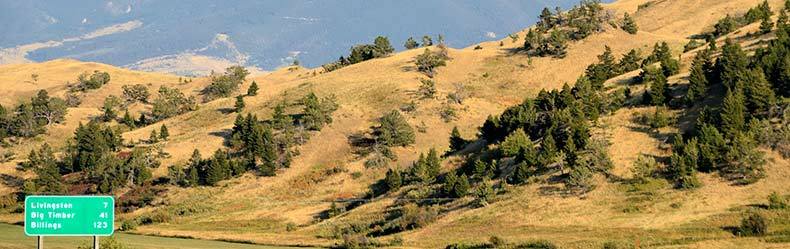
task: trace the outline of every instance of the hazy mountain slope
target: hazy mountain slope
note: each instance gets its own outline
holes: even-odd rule
[[[243,54],[250,58],[239,62],[234,55],[219,51],[203,51],[201,55],[271,70],[279,66],[289,64],[296,57],[306,66],[314,67],[345,54],[352,45],[371,42],[376,35],[386,35],[399,50],[408,36],[415,36],[443,34],[451,46],[463,46],[486,39],[491,35],[502,37],[536,20],[537,15],[544,6],[557,5],[567,8],[575,4],[576,0],[546,1],[522,1],[502,0],[485,2],[473,1],[409,1],[405,2],[337,1],[237,1],[230,3],[211,1],[133,1],[127,0],[105,1],[82,1],[77,5],[65,2],[35,1],[0,1],[0,22],[5,24],[0,30],[5,35],[0,38],[0,47],[5,48],[78,36],[99,28],[132,21],[142,22],[142,26],[134,31],[32,51],[28,57],[36,62],[66,57],[86,61],[94,61],[121,66],[130,65],[154,58],[187,54],[209,44],[217,34],[227,34]],[[142,69],[172,71],[170,67],[159,65],[159,67],[138,67]],[[392,20],[397,20],[398,25],[392,25]]]

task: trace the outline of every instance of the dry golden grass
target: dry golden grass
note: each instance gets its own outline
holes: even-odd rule
[[[255,177],[251,175],[223,182],[222,187],[186,189],[172,188],[161,200],[173,204],[202,198],[218,209],[210,213],[181,217],[169,223],[143,226],[137,230],[145,234],[183,235],[215,239],[243,239],[262,243],[328,245],[334,242],[322,237],[335,223],[367,219],[378,214],[391,203],[389,199],[372,202],[339,217],[316,223],[314,217],[329,206],[333,199],[362,196],[370,185],[384,175],[385,169],[366,169],[346,140],[350,135],[368,130],[380,115],[414,100],[417,110],[405,115],[412,126],[425,126],[427,133],[418,133],[415,145],[394,149],[399,159],[390,166],[405,168],[421,153],[435,147],[441,152],[447,148],[450,130],[457,125],[465,138],[473,138],[487,115],[496,114],[545,88],[559,88],[566,82],[572,84],[608,45],[619,55],[638,48],[646,55],[654,43],[667,40],[677,54],[689,36],[704,31],[725,14],[742,12],[760,2],[756,0],[713,1],[709,0],[658,1],[651,7],[634,13],[641,32],[634,36],[613,28],[570,45],[566,59],[534,58],[508,52],[523,43],[510,40],[483,42],[479,51],[471,47],[449,50],[451,59],[446,67],[439,68],[435,79],[439,93],[435,99],[420,99],[415,93],[424,75],[414,70],[413,58],[424,50],[416,49],[353,65],[328,73],[321,70],[289,67],[249,79],[242,91],[254,80],[261,89],[256,97],[245,97],[246,111],[268,119],[273,105],[284,99],[293,102],[311,90],[322,96],[335,94],[340,105],[332,124],[313,134],[289,168],[279,171],[277,177]],[[678,229],[696,221],[727,212],[730,208],[762,201],[770,191],[787,192],[788,162],[769,152],[768,178],[747,187],[734,187],[712,175],[701,175],[705,187],[692,192],[678,192],[665,186],[656,189],[656,198],[641,204],[638,212],[624,212],[630,197],[619,183],[610,183],[598,178],[598,188],[581,198],[542,194],[542,184],[515,187],[498,202],[484,208],[454,210],[426,228],[401,234],[409,247],[440,247],[456,241],[480,242],[495,234],[514,241],[535,238],[551,239],[569,247],[597,247],[603,239],[662,241],[688,236]],[[28,98],[40,87],[61,95],[67,81],[74,81],[81,71],[108,70],[113,80],[109,85],[87,95],[82,106],[71,109],[65,124],[52,126],[46,135],[26,144],[15,146],[14,150],[24,153],[44,142],[60,145],[70,136],[77,123],[95,114],[105,96],[121,93],[120,86],[129,83],[151,83],[153,92],[160,84],[175,86],[192,94],[207,84],[208,79],[198,78],[192,84],[178,85],[178,76],[133,72],[100,64],[59,60],[46,63],[0,66],[0,81],[20,89],[0,94],[3,105]],[[232,127],[235,116],[222,111],[233,106],[234,99],[226,98],[202,104],[199,110],[123,134],[127,141],[145,140],[151,131],[166,123],[172,138],[164,144],[164,150],[172,155],[154,174],[165,175],[167,165],[185,162],[196,148],[206,157],[223,146],[223,134]],[[658,148],[661,138],[641,130],[631,121],[632,114],[650,109],[622,109],[601,121],[602,129],[613,144],[609,150],[615,165],[613,174],[627,179],[634,160],[639,153],[665,157],[668,153]],[[757,240],[731,238],[716,232],[711,240],[686,245],[700,248],[721,247],[771,247]],[[460,85],[469,95],[462,105],[451,105],[459,113],[456,120],[445,122],[439,116],[448,95]],[[622,0],[605,6],[616,13],[631,12],[647,0]],[[322,176],[315,172],[334,167],[344,168],[346,172]],[[12,163],[0,164],[0,173],[14,172]],[[32,72],[41,75],[37,85],[26,83]],[[230,231],[217,223],[236,224],[239,230]],[[290,221],[300,228],[288,233],[284,227]],[[669,81],[684,84],[686,72]],[[688,64],[694,53],[682,55],[683,64]],[[157,208],[144,208],[131,215],[143,214]],[[351,172],[361,172],[362,176],[354,180]],[[636,73],[612,80],[613,84]],[[776,10],[781,1],[770,1]],[[265,223],[265,227],[250,224]]]

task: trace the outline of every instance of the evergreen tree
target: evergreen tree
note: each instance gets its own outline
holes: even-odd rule
[[[415,136],[413,128],[408,123],[401,113],[395,110],[394,110],[379,118],[379,126],[374,128],[373,133],[379,143],[389,146],[406,146],[415,143]]]
[[[64,193],[66,189],[61,176],[57,160],[54,155],[54,153],[49,144],[44,143],[38,151],[31,151],[27,162],[22,164],[26,168],[32,169],[36,176],[30,183],[24,183],[27,187],[24,192],[27,194],[60,194]]]
[[[765,34],[770,33],[772,30],[774,26],[774,24],[770,16],[764,16],[762,19],[760,26],[760,33]]]
[[[260,167],[260,174],[266,176],[274,176],[276,172],[277,161],[278,159],[276,141],[275,143],[273,133],[270,127],[267,126],[263,128],[262,138],[263,144],[261,150],[261,156],[262,164]]]
[[[704,124],[703,123],[698,135],[698,143],[700,159],[699,160],[699,170],[706,172],[710,172],[719,168],[719,164],[723,162],[722,158],[723,150],[726,146],[726,142],[724,136],[719,132],[717,128],[709,124]]]
[[[305,96],[301,101],[304,106],[304,114],[300,123],[304,124],[307,129],[314,130],[320,130],[323,126],[332,122],[332,117],[331,115],[338,107],[334,100],[334,96],[325,97],[319,101],[318,97],[312,92]]]
[[[403,184],[401,174],[400,172],[391,168],[387,171],[384,181],[387,187],[388,191],[397,191],[402,185]]]
[[[519,162],[515,167],[512,177],[510,178],[512,183],[518,184],[522,184],[526,183],[529,179],[530,175],[530,166],[525,162]]]
[[[124,115],[121,122],[128,127],[132,129],[136,128],[135,120],[132,118],[128,110],[127,110]]]
[[[543,35],[533,29],[529,29],[529,30],[525,36],[524,50],[529,51],[533,51],[539,49],[542,45],[544,41]]]
[[[394,50],[394,49],[391,45],[387,37],[383,36],[377,36],[374,41],[375,50],[374,53],[374,57],[383,57],[388,55],[395,51]]]
[[[438,156],[437,151],[433,148],[431,148],[425,159],[427,172],[433,177],[435,177],[439,175],[441,171],[441,161]]]
[[[751,70],[746,73],[742,79],[743,82],[738,84],[743,86],[746,99],[746,104],[750,113],[754,113],[760,115],[767,114],[772,106],[776,103],[776,98],[770,84],[766,78],[762,69],[758,68],[757,69]]]
[[[716,72],[720,81],[727,87],[731,89],[736,87],[737,83],[746,71],[748,64],[748,58],[745,52],[742,50],[740,45],[728,38],[725,42],[725,44],[722,48],[722,52],[716,63]]]
[[[187,168],[186,177],[188,186],[196,186],[201,183],[200,175],[202,158],[200,153],[196,148],[192,154],[187,164]]]
[[[430,49],[426,48],[423,53],[415,57],[415,62],[418,71],[425,73],[427,76],[432,78],[434,76],[435,70],[438,67],[446,65],[445,58],[431,51]]]
[[[240,95],[236,97],[236,101],[234,105],[235,111],[236,113],[240,113],[242,112],[244,107],[245,107],[245,103],[243,98],[244,97]]]
[[[217,150],[214,154],[211,159],[208,160],[206,164],[204,182],[205,180],[206,185],[215,186],[218,182],[226,179],[229,177],[230,169],[228,162],[227,154],[221,150]]]
[[[788,24],[788,20],[790,20],[790,19],[787,14],[787,10],[781,10],[780,13],[779,17],[778,17],[776,25],[778,29],[785,29]]]
[[[462,150],[466,145],[467,141],[461,137],[461,135],[457,127],[457,126],[453,128],[453,129],[450,136],[450,151],[455,152]]]
[[[697,145],[697,141],[694,137],[686,144],[683,143],[682,138],[677,138],[674,146],[675,152],[671,157],[670,164],[668,168],[669,175],[676,184],[677,188],[690,189],[699,187],[701,184],[696,175],[697,161],[699,157],[699,153]]]
[[[621,27],[622,29],[630,34],[636,34],[638,30],[638,28],[635,21],[628,13],[624,13],[624,15],[623,22]]]
[[[424,35],[422,39],[422,46],[424,47],[428,47],[433,45],[433,42],[431,37],[427,35]]]
[[[156,130],[152,130],[149,136],[148,142],[152,144],[159,142],[159,136]]]
[[[165,141],[169,139],[169,132],[167,126],[163,124],[160,128],[159,137],[163,140]]]
[[[745,98],[743,94],[738,88],[734,90],[729,90],[723,100],[721,114],[721,126],[723,134],[733,135],[739,132],[744,131],[746,119],[746,111]]]
[[[686,102],[690,104],[699,100],[704,96],[707,91],[708,87],[708,78],[707,73],[704,68],[709,59],[709,55],[708,50],[702,50],[696,54],[691,66],[689,80],[689,87],[687,93],[685,97]]]
[[[247,91],[247,96],[256,96],[258,92],[259,88],[256,82],[254,81],[253,81]]]
[[[554,16],[552,12],[546,6],[542,11],[539,17],[539,20],[537,26],[544,32],[549,30],[554,27]]]
[[[664,74],[659,72],[656,70],[648,70],[648,77],[651,81],[649,94],[647,99],[649,104],[657,106],[664,105],[670,101],[671,97],[670,91],[667,85],[667,80]]]
[[[735,19],[731,16],[728,13],[724,18],[720,19],[714,26],[715,31],[714,29],[713,35],[717,37],[719,37],[727,34],[732,32],[736,29],[737,23]]]
[[[522,150],[530,151],[533,150],[533,146],[532,142],[523,129],[519,128],[508,135],[505,139],[500,145],[500,150],[502,151],[502,155],[509,157],[518,155]]]
[[[638,51],[634,49],[632,49],[626,54],[624,54],[617,67],[619,68],[621,73],[629,72],[632,71],[636,70],[640,68],[640,63],[641,59]]]
[[[413,49],[419,47],[419,44],[411,37],[410,36],[404,44],[404,47],[408,50]]]
[[[479,179],[488,179],[493,177],[495,172],[496,168],[495,162],[487,163],[479,159],[478,159],[474,161],[473,166],[474,167],[473,172],[472,171],[474,177],[475,176]]]
[[[293,124],[293,121],[291,117],[285,113],[285,103],[278,103],[280,104],[276,105],[273,111],[272,118],[272,125],[274,129],[280,130],[284,129],[289,126]]]
[[[750,184],[757,181],[764,176],[764,169],[763,167],[766,163],[763,152],[757,149],[757,144],[753,137],[747,133],[738,131],[734,134],[731,142],[724,155],[726,166],[722,169],[725,177],[739,184]]]
[[[462,176],[459,176],[457,181],[453,189],[453,193],[454,197],[458,198],[466,196],[469,192],[470,186],[468,177],[464,174],[460,175]]]
[[[433,182],[435,180],[435,176],[431,174],[428,168],[428,162],[426,161],[425,154],[421,153],[417,161],[413,162],[413,164],[410,170],[411,181],[426,184]]]

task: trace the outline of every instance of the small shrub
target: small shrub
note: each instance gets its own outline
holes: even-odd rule
[[[450,122],[456,120],[458,115],[455,109],[452,107],[448,105],[444,105],[440,111],[440,116],[444,122]]]
[[[639,155],[633,165],[632,171],[634,175],[634,179],[640,182],[644,182],[651,178],[656,170],[657,170],[659,165],[653,157],[644,155]]]
[[[474,50],[479,50],[484,49],[479,45],[478,45],[474,47]]]
[[[762,215],[756,213],[752,213],[752,214],[742,220],[737,232],[739,236],[761,236],[766,234],[768,229],[767,227],[767,223],[765,219]]]
[[[768,200],[769,198],[769,203],[768,208],[771,209],[783,209],[787,207],[786,199],[781,196],[777,193],[773,192],[769,195]]]
[[[125,220],[121,222],[120,230],[123,231],[131,231],[135,230],[137,226],[137,222],[134,220]]]
[[[295,231],[297,229],[297,225],[296,224],[292,222],[288,222],[287,224],[286,222],[286,231],[291,232],[291,231]]]
[[[534,241],[521,244],[515,246],[512,248],[521,249],[554,249],[558,248],[558,247],[549,241],[543,240],[537,240],[539,241]]]

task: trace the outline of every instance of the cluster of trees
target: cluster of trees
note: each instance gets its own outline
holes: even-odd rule
[[[742,16],[735,17],[728,15],[720,20],[714,25],[714,29],[710,35],[713,37],[719,37],[725,35],[734,31],[738,28],[761,20],[760,28],[762,33],[768,33],[773,28],[774,24],[770,17],[774,14],[766,0],[757,6],[752,8]],[[784,15],[784,23],[788,20],[785,12],[783,9],[780,14]],[[786,8],[790,3],[785,3]]]
[[[711,48],[698,52],[691,67],[690,83],[685,99],[689,105],[701,105],[705,108],[700,114],[693,132],[675,139],[668,175],[681,188],[693,188],[700,185],[695,175],[696,171],[711,172],[718,172],[725,178],[740,184],[747,184],[755,182],[764,176],[763,166],[766,162],[763,153],[757,149],[760,144],[786,151],[787,138],[788,130],[787,105],[781,105],[776,96],[789,97],[790,93],[785,73],[790,69],[790,31],[786,26],[779,29],[776,40],[771,41],[767,47],[758,49],[754,56],[748,56],[738,44],[728,39],[722,47],[720,56],[715,61],[710,57],[714,52]],[[723,97],[719,96],[715,105],[706,105],[701,100],[710,93],[712,88],[724,89],[726,93]]]
[[[202,90],[202,94],[204,94],[204,101],[209,101],[217,98],[228,97],[232,95],[232,93],[238,90],[240,85],[242,85],[245,79],[249,74],[248,70],[241,66],[232,66],[227,68],[225,73],[219,75],[215,74],[211,74],[211,83]]]
[[[525,37],[524,50],[531,54],[539,56],[550,56],[561,58],[565,56],[567,47],[568,40],[581,40],[592,34],[603,30],[603,25],[609,18],[604,11],[599,0],[583,0],[576,6],[566,13],[557,8],[555,12],[553,12],[547,8],[544,8],[534,29],[530,29]],[[635,24],[628,28],[635,28]]]
[[[114,120],[130,128],[134,128],[151,124],[161,120],[192,111],[197,110],[197,104],[194,96],[187,97],[178,89],[165,86],[161,86],[158,91],[158,96],[153,102],[149,102],[150,94],[144,85],[139,84],[135,85],[124,85],[123,99],[114,95],[111,95],[104,99],[103,105],[99,108],[102,114],[98,117],[98,120],[106,122]],[[134,102],[149,103],[152,105],[152,111],[149,113],[140,113],[139,117],[135,119],[128,110],[128,106]],[[120,111],[124,111],[123,116],[119,116]]]
[[[374,44],[362,44],[353,46],[350,50],[350,54],[346,57],[341,56],[336,62],[329,63],[322,66],[326,72],[330,72],[346,66],[354,64],[371,59],[385,57],[394,52],[394,49],[386,36],[377,36],[374,40]]]
[[[86,125],[80,124],[76,130],[74,138],[70,141],[64,150],[62,158],[57,158],[52,148],[46,144],[37,150],[31,151],[28,161],[21,163],[22,168],[36,172],[36,177],[24,182],[24,194],[64,194],[69,185],[62,176],[66,174],[78,173],[78,179],[70,184],[89,186],[82,191],[86,193],[110,193],[122,187],[142,185],[151,179],[150,169],[159,166],[158,156],[152,148],[135,148],[130,151],[122,151],[123,141],[119,132],[109,127],[104,126],[93,120]]]
[[[33,137],[46,131],[46,126],[49,125],[62,122],[68,110],[65,100],[55,97],[50,97],[46,90],[41,90],[28,102],[19,104],[15,108],[10,110],[0,105],[0,141],[7,137],[15,137],[26,138]]]
[[[108,83],[111,79],[109,73],[97,70],[92,73],[84,72],[78,76],[77,84],[73,86],[70,90],[73,91],[85,91],[99,88]]]
[[[425,34],[422,38],[422,44],[419,44],[413,37],[409,37],[404,44],[404,48],[408,50],[420,47],[428,47],[434,45],[433,39],[429,36]],[[437,38],[438,44],[442,44],[444,43],[444,39],[443,35],[439,34]]]
[[[286,113],[286,103],[281,103],[276,106],[270,120],[259,120],[257,116],[250,114],[245,115],[240,114],[236,117],[229,141],[229,150],[218,149],[209,159],[202,159],[197,149],[186,167],[178,166],[171,166],[168,173],[171,182],[182,186],[215,185],[220,181],[251,171],[263,176],[275,176],[277,168],[288,168],[295,153],[293,146],[304,142],[303,130],[319,130],[324,126],[332,122],[331,115],[338,107],[334,97],[330,96],[319,99],[314,93],[309,93],[299,102],[304,105],[303,111],[296,120]]]

